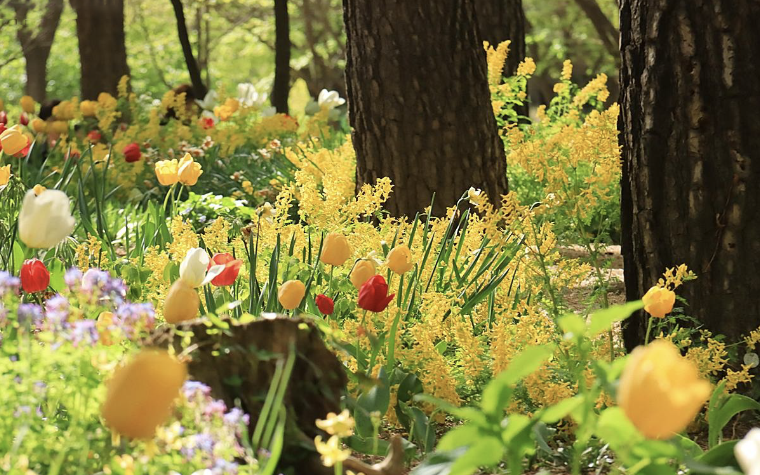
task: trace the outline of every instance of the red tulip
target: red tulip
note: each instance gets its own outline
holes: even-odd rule
[[[200,119],[200,125],[202,129],[209,129],[214,127],[214,122],[213,118],[209,117],[204,117]]]
[[[374,312],[383,312],[395,296],[395,294],[388,295],[388,286],[384,278],[380,275],[375,275],[363,284],[359,292],[358,301],[358,306],[363,309]]]
[[[4,130],[4,126],[8,121],[8,117],[6,112],[4,111],[0,111],[0,124],[2,124],[3,125],[2,129]],[[0,130],[1,133],[3,131],[1,130]]]
[[[19,158],[25,158],[28,154],[31,147],[31,141],[27,136],[27,145],[21,150],[14,155],[14,157]]]
[[[32,293],[42,291],[48,287],[50,280],[50,274],[43,262],[35,258],[34,259],[26,260],[21,267],[20,276],[22,287],[26,293]]]
[[[29,123],[29,118],[27,114],[26,113],[22,113],[19,118],[19,123],[22,125],[27,126]]]
[[[318,294],[315,299],[316,304],[320,312],[325,315],[331,315],[334,311],[334,301],[330,298],[323,294]]]
[[[90,142],[98,142],[101,140],[102,136],[100,132],[96,130],[93,130],[88,133],[87,137]]]
[[[123,153],[125,157],[125,161],[129,163],[133,163],[139,161],[141,157],[141,153],[139,145],[136,143],[130,143],[123,149]]]
[[[210,282],[217,287],[233,285],[238,276],[243,261],[238,259],[234,259],[232,255],[228,253],[217,253],[210,260],[208,268],[210,268],[215,265],[224,265],[225,269]]]

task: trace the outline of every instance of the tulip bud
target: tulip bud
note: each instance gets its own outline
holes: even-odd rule
[[[50,274],[43,262],[35,258],[34,259],[26,260],[21,267],[20,273],[21,285],[25,292],[32,293],[43,291],[48,287],[50,280]]]
[[[210,263],[210,259],[206,251],[201,248],[191,248],[187,253],[183,261],[180,266],[180,279],[183,280],[192,287],[200,287],[206,277],[206,273]]]
[[[291,280],[284,283],[280,288],[278,294],[278,300],[285,310],[291,310],[296,308],[299,306],[305,295],[306,291],[305,285],[299,280]]]
[[[320,312],[325,315],[331,315],[334,311],[334,301],[330,298],[322,294],[318,294],[315,299],[315,302]]]
[[[131,438],[149,439],[154,436],[156,428],[167,420],[171,414],[172,407],[187,376],[186,365],[162,350],[148,349],[140,352],[126,365],[117,369],[108,383],[107,395],[102,410],[102,415],[108,426],[118,433]]]
[[[659,318],[664,318],[666,314],[671,312],[675,303],[676,297],[674,292],[666,288],[654,286],[646,293],[642,299],[644,305],[644,310],[654,317]]]
[[[753,428],[747,433],[745,437],[734,446],[734,450],[735,458],[746,475],[756,475],[760,474],[760,428]]]
[[[46,132],[47,128],[47,122],[41,119],[37,118],[36,118],[31,121],[31,126],[33,130],[37,133],[42,133]]]
[[[28,142],[19,125],[15,125],[12,127],[7,129],[0,134],[0,142],[3,152],[9,155],[13,155],[23,150],[26,146]]]
[[[363,284],[359,292],[357,303],[360,308],[373,312],[379,313],[386,309],[395,296],[395,294],[388,295],[388,286],[384,278],[380,275],[376,275]]]
[[[8,120],[8,117],[6,112],[4,111],[0,111],[0,124],[4,125],[7,124]]]
[[[685,429],[694,418],[710,395],[711,389],[710,383],[700,377],[698,368],[693,362],[684,358],[671,342],[664,340],[657,340],[645,347],[637,347],[631,354],[621,377],[617,397],[619,405],[634,425],[645,437],[653,439],[666,439]]]
[[[407,272],[413,268],[411,252],[406,244],[397,246],[390,251],[387,257],[388,267],[389,269],[397,274],[401,275]]]
[[[350,279],[355,288],[359,291],[363,284],[376,274],[376,266],[372,260],[364,259],[356,263],[350,275]]]
[[[141,151],[139,145],[136,143],[131,143],[124,147],[123,152],[125,157],[125,161],[129,163],[133,163],[139,161],[141,157]]]
[[[329,233],[325,238],[323,244],[322,253],[320,257],[321,261],[328,265],[337,266],[341,266],[351,256],[352,252],[347,240],[346,237],[341,234],[335,233]]]
[[[25,95],[20,100],[20,104],[24,112],[29,113],[34,113],[36,104],[34,100],[31,96]]]
[[[91,142],[95,143],[100,141],[102,137],[102,135],[99,131],[95,130],[91,130],[87,135],[87,139]]]
[[[178,279],[170,288],[164,303],[163,315],[165,320],[169,323],[176,324],[185,321],[193,319],[197,316],[200,306],[200,299],[197,292],[192,286],[182,279]]]
[[[2,167],[0,167],[0,187],[7,185],[10,179],[11,175],[10,164]]]
[[[155,172],[159,182],[161,185],[168,186],[175,184],[179,181],[178,170],[178,163],[176,159],[164,160],[156,162],[155,167]]]
[[[184,157],[180,161],[178,165],[178,171],[179,181],[186,186],[192,186],[196,184],[200,176],[203,172],[200,163],[195,162],[190,154],[186,153]]]
[[[29,190],[24,198],[18,220],[19,237],[28,247],[46,249],[54,247],[70,235],[74,228],[76,223],[70,212],[70,205],[69,200],[65,193],[59,190],[47,190],[36,196],[34,190]]]

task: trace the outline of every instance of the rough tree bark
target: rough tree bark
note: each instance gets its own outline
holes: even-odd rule
[[[188,71],[191,81],[194,96],[199,99],[203,99],[207,92],[207,88],[202,80],[201,71],[192,50],[186,23],[183,5],[181,0],[171,0],[177,24],[178,35]]]
[[[640,298],[667,267],[686,263],[699,277],[678,290],[690,302],[687,311],[711,330],[734,339],[760,325],[760,277],[757,272],[755,257],[760,253],[760,158],[760,81],[760,2],[737,2],[733,0],[621,0],[621,143],[623,150],[622,215],[626,294],[629,300]],[[644,317],[638,314],[623,330],[628,349],[642,341]]]
[[[511,40],[508,58],[504,67],[504,74],[508,76],[515,72],[519,63],[526,57],[525,34],[525,26],[526,20],[521,0],[474,0],[476,15],[481,39],[495,46],[506,40]]]
[[[387,176],[393,180],[394,191],[385,207],[394,215],[413,215],[428,206],[435,192],[434,214],[441,215],[471,186],[483,189],[495,202],[508,189],[504,148],[498,133],[490,102],[485,57],[477,27],[473,0],[429,0],[413,2],[402,0],[344,0],[344,18],[347,34],[347,92],[354,147],[357,155],[357,188]]]
[[[47,75],[47,62],[59,23],[64,4],[62,0],[47,0],[44,13],[38,26],[31,28],[27,20],[28,13],[34,7],[34,3],[27,1],[15,0],[10,3],[14,9],[16,22],[18,26],[17,33],[17,38],[21,46],[26,63],[25,68],[26,75],[25,94],[32,96],[38,102],[43,102],[46,97]]]
[[[76,27],[79,47],[81,68],[81,91],[83,99],[96,99],[99,93],[106,92],[116,95],[118,83],[122,76],[129,75],[126,52],[124,25],[124,0],[69,0],[77,14]]]
[[[276,35],[275,40],[275,74],[271,101],[278,113],[288,113],[288,96],[290,88],[290,62],[291,52],[290,29],[288,9],[288,0],[274,0],[275,26]]]

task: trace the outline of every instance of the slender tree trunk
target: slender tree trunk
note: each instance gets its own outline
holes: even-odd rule
[[[63,0],[48,0],[39,26],[30,27],[27,22],[27,14],[33,7],[33,3],[27,1],[17,0],[10,3],[15,12],[15,18],[18,25],[17,35],[26,63],[25,67],[26,75],[25,93],[31,96],[38,102],[44,101],[46,97],[47,75],[47,63],[63,9]]]
[[[178,35],[187,67],[195,97],[199,99],[203,99],[207,92],[207,86],[202,82],[201,72],[192,50],[186,23],[183,5],[181,0],[171,0],[174,11],[177,24]]]
[[[616,64],[619,64],[618,46],[619,40],[619,32],[598,4],[596,0],[575,0],[576,4],[581,8],[592,23],[605,49],[615,58]]]
[[[525,34],[525,26],[526,20],[521,0],[474,0],[481,39],[495,46],[506,40],[511,40],[509,52],[503,73],[508,76],[515,72],[519,63],[526,57]]]
[[[677,290],[690,303],[686,311],[714,332],[725,334],[732,340],[760,325],[760,281],[756,258],[760,253],[760,163],[760,83],[760,2],[727,0],[621,0],[621,142],[623,151],[622,207],[626,294],[629,300],[640,298],[667,267],[686,263],[699,277]],[[644,315],[630,320],[623,333],[629,349],[643,340]]]
[[[407,0],[344,0],[344,20],[347,32],[347,59],[346,76],[350,121],[353,128],[353,142],[357,157],[357,188],[383,177],[391,177],[395,189],[386,207],[394,215],[413,215],[429,206],[435,192],[434,214],[441,215],[471,186],[483,189],[495,202],[507,191],[506,162],[503,144],[498,134],[488,89],[485,56],[475,19],[474,0],[431,0],[411,2]]]
[[[95,99],[101,91],[116,95],[118,83],[122,76],[129,75],[126,52],[124,25],[124,0],[69,0],[77,14],[76,27],[78,39],[81,65],[81,90],[83,99]]]
[[[288,0],[274,0],[275,26],[276,35],[275,42],[275,75],[271,100],[273,105],[279,113],[288,113],[288,98],[290,87],[290,66],[291,48],[288,4]]]

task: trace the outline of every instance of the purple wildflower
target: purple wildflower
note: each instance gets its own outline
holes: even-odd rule
[[[74,347],[79,346],[82,342],[86,345],[93,345],[98,341],[99,335],[96,326],[96,320],[82,320],[74,322],[71,333],[69,337]]]
[[[77,268],[72,268],[67,270],[64,277],[64,280],[69,289],[73,291],[78,290],[78,288],[81,284],[81,282],[83,275],[81,271]]]
[[[187,399],[192,401],[196,396],[199,392],[203,396],[207,396],[211,393],[211,388],[203,383],[196,381],[191,381],[189,380],[184,383],[182,390],[184,394]]]
[[[19,288],[21,283],[19,278],[12,275],[6,271],[0,271],[0,297],[4,296],[7,293],[18,293]]]
[[[43,319],[43,313],[42,309],[39,305],[30,303],[19,304],[17,312],[19,324],[24,325],[37,326]]]
[[[51,324],[52,328],[59,329],[65,328],[69,326],[68,322],[69,312],[69,302],[66,298],[59,294],[56,295],[47,300],[45,305],[47,321]]]

